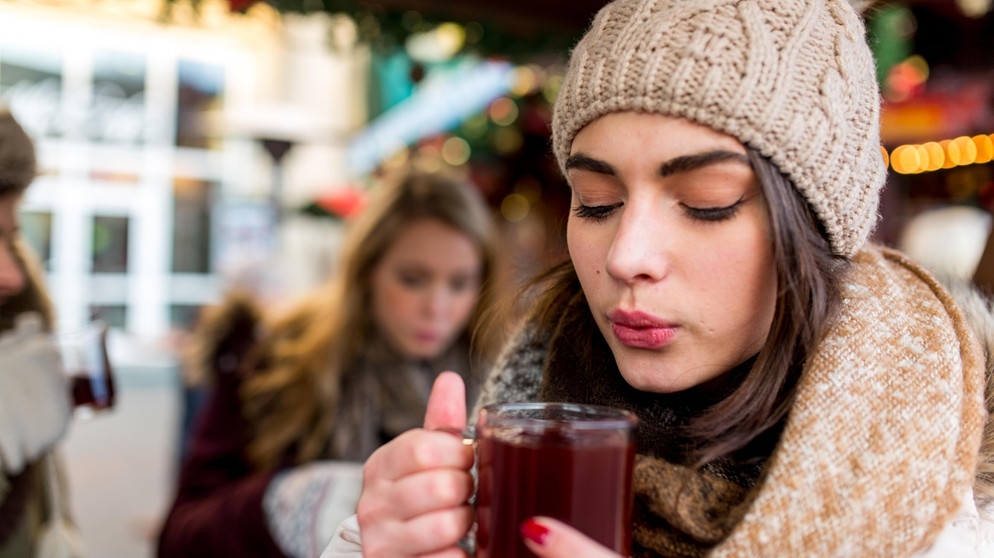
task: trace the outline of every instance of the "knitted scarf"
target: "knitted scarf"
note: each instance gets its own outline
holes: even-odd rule
[[[330,443],[329,457],[353,461],[364,461],[377,448],[394,437],[423,423],[433,379],[442,370],[456,370],[462,375],[470,393],[476,394],[480,382],[472,375],[467,340],[459,340],[443,354],[430,361],[411,361],[400,356],[382,340],[376,339],[354,366],[349,367],[350,373],[343,379],[342,392]]]
[[[928,547],[953,516],[973,482],[985,413],[983,405],[984,365],[980,347],[951,297],[929,274],[897,252],[868,246],[854,257],[851,272],[843,283],[841,315],[805,366],[795,402],[778,439],[753,448],[768,455],[751,466],[718,462],[695,471],[679,464],[680,441],[671,437],[674,423],[706,402],[691,396],[683,408],[676,399],[639,393],[623,382],[605,345],[600,362],[571,363],[572,343],[603,343],[584,304],[576,306],[565,320],[572,325],[557,332],[538,332],[526,326],[502,357],[484,387],[479,403],[541,399],[574,400],[633,408],[642,421],[634,483],[636,499],[633,521],[634,555],[744,557],[767,556],[906,556]],[[586,341],[581,325],[593,333]]]

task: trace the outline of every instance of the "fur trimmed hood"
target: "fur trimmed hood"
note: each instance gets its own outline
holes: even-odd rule
[[[181,355],[183,381],[188,386],[202,386],[211,384],[215,373],[220,369],[231,373],[239,362],[221,362],[230,354],[236,354],[242,357],[255,341],[263,316],[263,309],[251,294],[241,291],[232,291],[217,305],[204,307],[195,326],[188,337]]]

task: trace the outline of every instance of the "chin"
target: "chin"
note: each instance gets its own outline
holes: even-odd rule
[[[622,376],[631,387],[643,392],[664,394],[683,391],[702,383],[703,379],[685,372],[676,376],[662,371],[668,367],[661,363],[635,366],[618,367]]]
[[[442,354],[444,347],[427,347],[420,345],[415,347],[411,347],[406,353],[409,359],[414,360],[431,360],[437,358]]]

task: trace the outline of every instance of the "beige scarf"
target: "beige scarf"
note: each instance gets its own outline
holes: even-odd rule
[[[800,384],[799,395],[778,446],[768,464],[766,478],[747,514],[716,551],[713,556],[906,556],[927,547],[952,518],[972,484],[986,415],[983,400],[985,373],[981,348],[949,294],[926,272],[897,252],[866,250],[856,255],[853,277],[844,285],[842,318],[810,362]]]
[[[951,519],[973,482],[985,413],[983,405],[984,364],[981,349],[951,297],[932,277],[897,252],[870,247],[855,256],[851,273],[843,285],[841,315],[815,354],[811,355],[800,383],[798,396],[781,435],[760,476],[721,474],[720,468],[695,475],[664,460],[641,455],[636,472],[636,517],[633,533],[641,554],[734,557],[781,556],[907,556],[927,547]],[[541,382],[549,345],[528,332],[506,353],[485,386],[480,403],[553,396]]]

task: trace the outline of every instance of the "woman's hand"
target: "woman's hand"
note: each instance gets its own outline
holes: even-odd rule
[[[559,521],[546,517],[537,517],[528,520],[521,526],[521,532],[527,547],[540,558],[620,558],[616,554],[590,539],[575,529]]]
[[[363,555],[369,558],[397,558],[413,556],[463,558],[466,554],[456,545],[471,527],[472,510],[468,502],[473,490],[473,480],[469,472],[474,460],[472,448],[463,444],[462,438],[437,430],[462,431],[466,425],[465,387],[460,376],[451,372],[444,372],[436,379],[428,404],[424,428],[407,432],[377,450],[367,461],[364,468],[364,488],[357,507],[357,515],[362,537]]]

